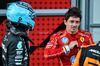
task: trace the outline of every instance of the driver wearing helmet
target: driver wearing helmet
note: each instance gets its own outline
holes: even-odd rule
[[[29,45],[27,41],[29,41],[33,44],[34,44],[30,38],[29,37],[27,33],[26,34],[27,29],[28,31],[33,29],[35,24],[35,22],[31,19],[36,18],[35,12],[34,12],[32,8],[28,3],[19,1],[17,2],[9,3],[7,8],[7,12],[6,17],[7,15],[7,21],[5,22],[6,26],[6,28],[7,34],[3,37],[2,42],[2,56],[3,66],[29,66]]]

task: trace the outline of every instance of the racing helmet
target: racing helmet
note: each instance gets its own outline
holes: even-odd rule
[[[8,20],[12,23],[13,21],[13,23],[20,24],[24,25],[25,28],[27,25],[27,29],[33,30],[32,29],[34,28],[35,24],[34,20],[31,19],[36,18],[36,15],[31,6],[32,5],[27,4],[29,3],[19,1],[18,2],[8,3],[7,11],[6,15]]]

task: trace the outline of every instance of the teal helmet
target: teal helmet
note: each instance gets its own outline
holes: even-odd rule
[[[29,3],[19,1],[17,2],[9,3],[7,9],[7,11],[6,15],[8,20],[12,22],[17,24],[21,24],[27,26],[27,30],[28,29],[32,30],[33,29],[35,24],[34,20],[31,19],[36,18],[36,15],[31,6],[32,5],[27,4]]]

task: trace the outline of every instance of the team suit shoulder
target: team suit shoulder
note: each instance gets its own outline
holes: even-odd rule
[[[91,34],[90,32],[82,30],[83,29],[79,29],[79,33],[80,35],[89,37]]]

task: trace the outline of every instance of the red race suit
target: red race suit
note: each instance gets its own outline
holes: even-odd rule
[[[69,34],[66,30],[60,31],[52,35],[51,35],[50,39],[45,48],[44,52],[44,56],[47,60],[48,59],[58,58],[59,62],[60,62],[61,66],[71,66],[72,65],[71,61],[72,63],[74,59],[73,56],[77,55],[78,50],[82,48],[82,46],[87,45],[94,44],[93,40],[91,36],[91,33],[83,30],[79,29],[77,33],[75,34]],[[74,47],[74,48],[70,50],[70,54],[66,49],[64,49],[66,45],[69,45],[71,43],[69,42],[76,41],[77,40],[78,44],[79,47]]]

